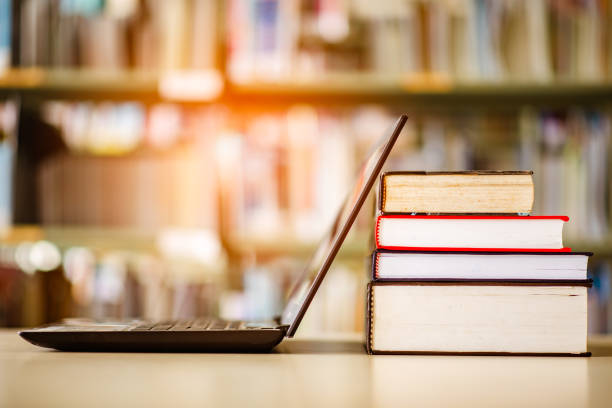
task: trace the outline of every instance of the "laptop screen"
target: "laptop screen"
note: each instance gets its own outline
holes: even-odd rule
[[[287,302],[281,318],[281,323],[290,326],[286,336],[293,337],[305,313],[351,227],[357,215],[376,180],[395,142],[407,120],[407,116],[402,114],[391,130],[384,134],[371,148],[366,159],[359,170],[356,179],[344,203],[340,209],[331,228],[323,238],[307,266],[293,286],[287,298]]]

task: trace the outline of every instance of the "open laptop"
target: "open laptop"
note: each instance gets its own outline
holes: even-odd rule
[[[339,250],[380,172],[407,119],[407,115],[401,115],[390,132],[379,139],[371,149],[359,172],[346,200],[340,209],[331,228],[321,241],[306,268],[295,282],[286,299],[286,304],[281,317],[272,322],[255,322],[227,321],[211,318],[206,318],[184,321],[153,322],[138,320],[115,322],[100,322],[88,320],[69,319],[57,324],[23,331],[19,333],[23,338],[35,345],[66,351],[152,351],[163,352],[170,351],[189,352],[263,352],[271,350],[286,337],[293,337],[301,321]]]

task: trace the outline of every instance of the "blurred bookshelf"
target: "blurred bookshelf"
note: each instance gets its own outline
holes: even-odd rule
[[[484,81],[462,82],[441,79],[389,77],[364,73],[352,74],[328,74],[315,78],[294,78],[290,81],[280,81],[240,83],[229,83],[216,96],[185,99],[164,95],[159,85],[172,73],[121,70],[117,71],[101,71],[82,69],[51,69],[30,68],[26,69],[11,69],[0,76],[0,96],[34,97],[52,100],[62,99],[83,100],[138,100],[152,102],[169,101],[179,103],[239,103],[245,105],[253,104],[253,98],[268,105],[281,105],[289,103],[345,104],[376,103],[405,106],[413,109],[420,106],[430,108],[442,105],[456,108],[469,102],[471,108],[514,107],[526,104],[554,107],[584,104],[589,105],[608,103],[612,100],[612,82],[590,81],[555,81],[549,82],[501,81]]]
[[[7,97],[35,98],[39,100],[57,99],[78,100],[111,100],[118,101],[135,99],[146,102],[172,101],[182,103],[207,103],[220,98],[223,84],[218,73],[213,70],[171,71],[163,73],[148,71],[68,69],[53,69],[27,68],[25,69],[12,69],[0,76],[0,95]],[[194,95],[184,93],[183,82],[188,86],[199,88],[200,93]],[[168,91],[167,87],[169,82],[175,84],[177,80],[181,82]],[[202,84],[201,76],[205,76],[206,83]],[[209,83],[211,76],[214,83]]]
[[[155,73],[122,71],[97,71],[81,69],[62,69],[50,70],[35,68],[27,68],[23,69],[12,69],[0,76],[0,84],[4,89],[13,90],[36,90],[42,92],[96,92],[108,87],[110,91],[118,91],[123,87],[128,93],[132,90],[143,92],[156,92],[157,88],[158,77]]]
[[[305,241],[297,239],[292,236],[273,237],[272,239],[263,239],[260,237],[229,236],[227,241],[228,251],[238,254],[242,254],[255,253],[262,257],[269,256],[287,255],[304,257],[308,257],[313,254],[318,242],[314,241]],[[341,250],[338,255],[341,260],[343,257],[350,258],[365,258],[368,254],[370,236],[362,232],[358,232],[350,235],[343,245]]]
[[[2,242],[16,244],[25,241],[33,241],[46,240],[52,242],[63,250],[78,246],[83,246],[99,252],[128,249],[135,251],[153,254],[156,250],[155,232],[138,229],[79,226],[57,226],[23,225],[14,227],[5,233]]]
[[[150,254],[155,254],[159,252],[157,240],[160,231],[147,231],[140,228],[134,228],[82,226],[20,225],[11,228],[3,233],[2,244],[17,245],[21,242],[47,240],[54,243],[63,250],[78,246],[84,246],[100,253],[125,250]],[[228,252],[236,254],[246,254],[253,253],[263,256],[270,256],[287,255],[304,257],[312,254],[318,242],[300,240],[293,236],[274,237],[269,239],[260,237],[228,236],[226,242]],[[349,235],[339,255],[341,257],[365,257],[368,253],[369,235],[361,233],[354,233]]]
[[[382,78],[366,74],[342,75],[325,76],[315,79],[296,80],[289,82],[268,82],[241,84],[230,84],[225,96],[229,101],[247,103],[254,98],[271,105],[287,104],[295,101],[320,104],[332,104],[379,103],[387,105],[403,106],[410,109],[429,110],[442,107],[454,109],[460,108],[471,109],[515,108],[526,104],[536,106],[556,107],[580,104],[592,105],[609,103],[612,99],[612,83],[591,82],[554,81],[549,83],[512,81],[496,82],[459,82],[423,79],[419,80],[409,80]]]
[[[71,98],[75,99],[90,98],[118,99],[123,100],[147,98],[158,99],[158,75],[154,73],[122,71],[110,71],[106,72],[81,69],[62,69],[50,70],[39,68],[28,68],[24,69],[11,69],[0,76],[0,92],[6,96],[17,96],[26,97],[33,96],[53,99],[62,98]]]
[[[562,2],[524,0],[458,1],[415,0],[386,2],[287,0],[181,0],[105,1],[0,0],[0,274],[0,324],[35,324],[64,316],[65,308],[46,315],[39,310],[42,298],[51,303],[67,297],[71,315],[168,318],[218,313],[227,318],[268,318],[279,312],[282,295],[295,271],[305,262],[334,213],[366,149],[400,112],[411,116],[388,164],[388,170],[534,169],[536,192],[535,214],[569,214],[565,243],[577,251],[593,251],[592,331],[612,331],[612,197],[611,186],[612,70],[612,9],[608,1]],[[369,200],[307,319],[305,330],[358,330],[362,326],[364,267],[370,247],[373,200]],[[32,268],[25,253],[54,253],[56,247],[61,259],[51,272]],[[52,279],[59,296],[45,288]],[[337,318],[329,310],[343,310]]]

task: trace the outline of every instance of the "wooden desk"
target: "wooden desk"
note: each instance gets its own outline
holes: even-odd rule
[[[76,407],[119,406],[222,407],[332,407],[465,406],[469,407],[526,406],[574,407],[587,406],[612,407],[612,337],[592,338],[589,345],[594,356],[590,358],[430,356],[366,356],[358,337],[344,337],[340,339],[320,341],[296,340],[283,342],[274,353],[265,355],[185,354],[62,353],[37,348],[22,341],[13,330],[1,330],[0,335],[0,407]]]

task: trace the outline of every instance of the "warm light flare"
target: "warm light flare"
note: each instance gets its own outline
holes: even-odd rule
[[[219,97],[223,91],[224,85],[222,76],[217,70],[198,70],[172,71],[165,74],[160,78],[159,85],[159,92],[165,99],[180,101],[210,101]]]

